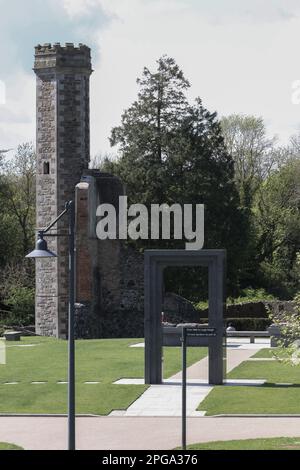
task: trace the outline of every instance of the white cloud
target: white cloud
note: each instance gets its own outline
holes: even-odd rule
[[[291,103],[291,85],[296,80],[300,80],[300,69],[298,51],[300,24],[300,5],[298,0],[270,0],[266,3],[258,0],[134,0],[64,0],[63,5],[69,17],[74,18],[78,27],[82,26],[81,35],[77,32],[78,42],[88,42],[92,36],[95,44],[92,49],[94,72],[91,79],[91,153],[110,151],[108,137],[113,126],[119,124],[122,111],[137,97],[136,79],[141,73],[144,66],[154,67],[156,59],[165,53],[175,58],[192,84],[189,97],[201,96],[205,105],[211,110],[217,110],[219,114],[239,113],[261,115],[266,119],[270,133],[278,133],[283,141],[298,128],[300,121],[300,107]],[[5,109],[1,106],[0,115],[0,146],[11,146],[34,138],[35,126],[35,94],[34,89],[35,77],[28,64],[24,73],[24,64],[13,74],[13,81],[8,88],[9,98]],[[97,26],[91,24],[90,31],[85,35],[88,25],[87,14],[93,12],[92,18],[97,16],[97,5],[100,17],[104,13],[109,20]],[[9,50],[16,49],[20,57],[21,44],[17,44],[18,35],[14,34]],[[34,42],[48,41],[40,35]],[[56,31],[56,22],[53,22],[53,36]],[[6,109],[8,119],[3,123]]]
[[[35,82],[31,74],[25,73],[20,69],[5,81],[6,89],[6,100],[4,105],[0,105],[0,148],[15,148],[22,142],[35,140]]]
[[[99,0],[63,0],[63,5],[66,11],[69,15],[69,16],[74,17],[79,16],[83,14],[89,9],[93,9],[99,5]]]
[[[111,127],[119,123],[122,111],[136,98],[137,88],[134,80],[140,75],[144,65],[153,66],[156,59],[165,53],[175,58],[192,84],[190,97],[201,96],[206,106],[222,115],[236,113],[262,115],[266,120],[270,134],[278,133],[282,141],[287,141],[300,122],[300,106],[291,105],[291,83],[300,77],[300,67],[297,59],[300,27],[299,4],[294,1],[271,0],[266,4],[257,1],[245,2],[215,0],[211,2],[179,1],[99,0],[102,9],[115,17],[107,29],[99,34],[100,62],[95,65],[95,73],[92,80],[92,152],[109,150],[108,138]],[[221,6],[218,11],[218,17],[212,16],[217,6]],[[235,10],[229,7],[237,6]]]

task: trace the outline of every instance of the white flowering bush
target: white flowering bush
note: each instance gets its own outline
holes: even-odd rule
[[[269,312],[269,316],[273,323],[279,328],[281,336],[277,341],[278,346],[273,352],[274,357],[280,361],[292,365],[296,365],[300,364],[300,292],[294,297],[293,305],[293,309],[290,311]],[[297,254],[297,260],[295,264],[295,273],[300,285],[300,251]]]

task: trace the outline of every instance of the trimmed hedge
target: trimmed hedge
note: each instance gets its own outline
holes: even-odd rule
[[[231,325],[238,331],[266,331],[269,326],[270,326],[272,322],[270,319],[252,318],[226,318],[225,321],[225,327],[227,327]],[[208,323],[208,318],[201,318],[201,323]]]
[[[225,318],[263,318],[267,319],[269,315],[266,303],[260,301],[258,302],[250,302],[246,303],[236,304],[227,305],[225,313]],[[199,310],[200,318],[206,318],[208,315],[208,309],[203,310]]]
[[[270,326],[272,322],[270,319],[260,318],[227,318],[226,321],[226,325],[227,327],[230,323],[233,327],[235,327],[237,331],[265,331]]]

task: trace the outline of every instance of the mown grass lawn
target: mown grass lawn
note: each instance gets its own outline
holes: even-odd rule
[[[191,445],[186,448],[192,450],[300,450],[300,437],[292,438],[281,437],[279,438],[253,439],[245,440],[219,441],[204,443],[200,443]]]
[[[282,387],[268,385],[259,387],[247,386],[216,386],[204,400],[197,409],[206,411],[206,415],[233,414],[300,414],[300,388],[290,387]]]
[[[255,358],[272,358],[274,354],[273,349],[267,348],[269,349],[265,348],[267,349],[261,349],[255,353],[252,357]]]
[[[0,441],[0,450],[23,450],[23,448],[13,444],[7,443],[1,443]]]
[[[24,338],[19,342],[7,342],[7,365],[0,365],[0,413],[67,413],[67,384],[57,384],[58,381],[67,381],[67,342],[51,338],[32,337]],[[142,341],[139,339],[106,339],[102,340],[76,340],[76,412],[87,414],[108,414],[114,409],[125,409],[142,394],[147,387],[143,385],[117,385],[112,382],[124,377],[142,378],[144,371],[144,348],[129,348],[130,345]],[[181,352],[180,348],[165,348],[164,355],[164,367],[165,377],[172,375],[180,370]],[[188,363],[191,364],[203,358],[207,353],[206,348],[190,348],[188,352]],[[88,381],[101,382],[98,384],[84,384]],[[47,382],[44,384],[34,384],[30,382]],[[4,382],[18,382],[18,384],[8,384]]]
[[[300,367],[284,364],[278,361],[265,361],[246,361],[242,363],[228,374],[228,378],[233,379],[238,378],[242,379],[246,378],[251,379],[265,379],[269,384],[280,383],[291,383],[300,386]]]
[[[300,414],[300,367],[295,367],[275,361],[245,361],[227,375],[229,379],[265,379],[266,383],[261,386],[217,386],[212,391],[200,405],[198,409],[207,411],[206,415],[227,414]],[[265,351],[263,354],[267,355]]]

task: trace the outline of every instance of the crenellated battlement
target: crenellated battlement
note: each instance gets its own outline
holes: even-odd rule
[[[42,45],[38,44],[35,48],[35,53],[36,55],[53,53],[61,52],[62,53],[68,53],[72,52],[77,53],[80,51],[86,53],[89,57],[90,55],[90,48],[87,46],[81,43],[79,43],[77,47],[74,43],[65,43],[65,45],[61,45],[59,42],[52,44],[50,43],[46,43]]]
[[[63,68],[61,69],[69,68],[73,68],[83,69],[91,71],[91,51],[89,47],[81,43],[77,46],[72,43],[65,43],[65,45],[61,45],[60,43],[46,43],[42,45],[38,44],[35,48],[35,57],[34,70],[38,71],[42,69]]]

